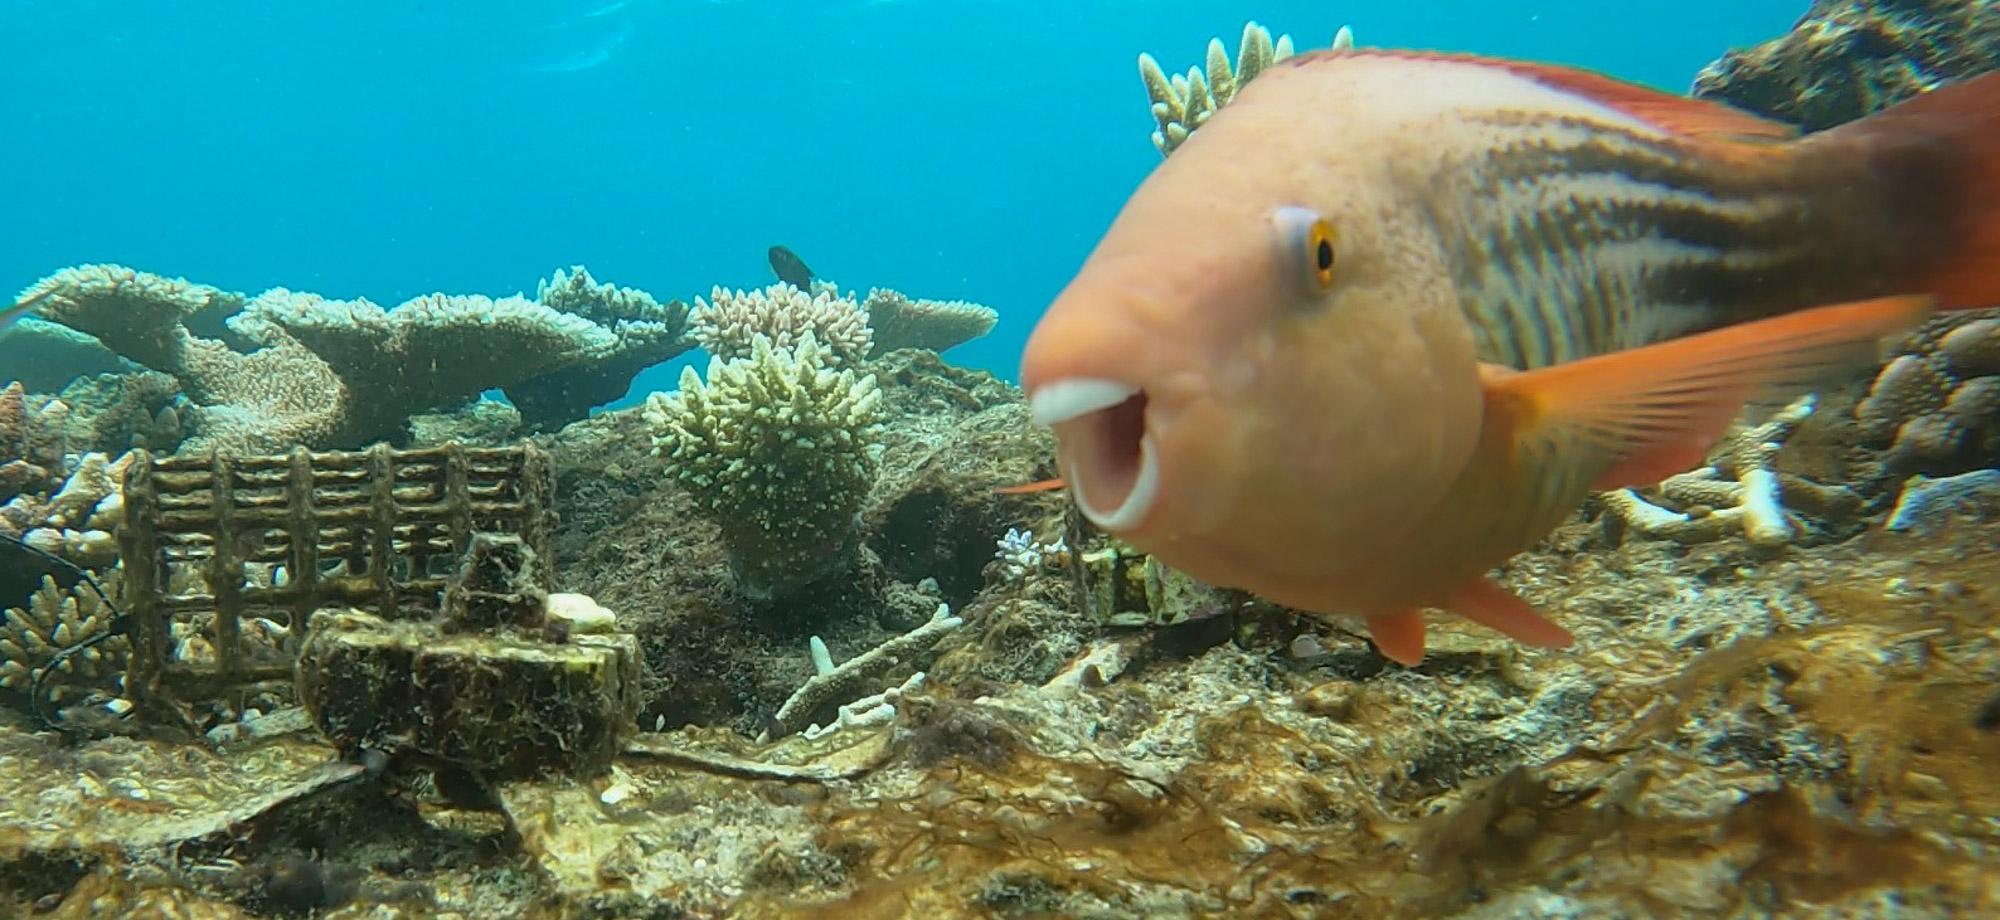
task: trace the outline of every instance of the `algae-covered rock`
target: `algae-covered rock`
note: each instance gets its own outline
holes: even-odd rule
[[[606,768],[634,728],[640,702],[640,655],[637,640],[629,634],[580,635],[560,644],[481,635],[445,635],[431,623],[389,621],[359,612],[319,614],[302,648],[298,668],[299,695],[321,731],[345,751],[368,749],[407,750],[451,762],[493,779],[562,771],[589,774]]]
[[[1815,131],[1843,123],[1930,89],[1945,81],[1971,77],[2000,65],[2000,21],[1990,0],[1816,0],[1790,33],[1751,48],[1731,50],[1697,75],[1692,95],[1717,99]]]

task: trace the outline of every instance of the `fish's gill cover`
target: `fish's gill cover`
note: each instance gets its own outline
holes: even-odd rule
[[[777,352],[789,351],[807,334],[819,339],[824,358],[830,365],[849,365],[868,356],[875,336],[864,313],[854,299],[826,290],[805,291],[780,281],[759,290],[734,290],[716,286],[706,301],[698,297],[691,319],[693,337],[711,355],[726,361],[752,356],[756,340],[765,338]]]
[[[684,370],[676,393],[651,395],[643,410],[654,439],[653,453],[669,460],[671,474],[719,527],[740,590],[753,597],[775,597],[802,587],[844,565],[858,545],[857,516],[877,474],[884,416],[877,381],[872,374],[838,366],[809,329],[790,348],[775,347],[769,336],[752,337],[748,358],[711,358],[705,382],[691,367]]]

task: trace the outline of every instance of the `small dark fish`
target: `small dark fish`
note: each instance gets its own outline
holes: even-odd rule
[[[811,269],[794,252],[783,246],[772,246],[767,253],[771,267],[778,280],[804,291],[809,291],[814,275]]]
[[[53,293],[54,287],[52,286],[11,305],[0,311],[0,330],[5,330],[21,318],[33,313],[39,303]]]

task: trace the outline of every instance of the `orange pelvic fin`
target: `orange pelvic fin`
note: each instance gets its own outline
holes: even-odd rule
[[[1055,478],[1040,481],[996,488],[995,494],[1011,495],[1016,494],[1029,494],[1060,490],[1066,487],[1065,479],[1060,478]]]
[[[1484,578],[1479,578],[1462,587],[1451,599],[1449,608],[1452,612],[1493,629],[1523,644],[1536,647],[1561,648],[1570,646],[1574,640],[1567,630],[1547,619],[1532,606],[1505,588]]]
[[[1891,297],[1806,310],[1647,346],[1510,375],[1486,375],[1489,411],[1499,413],[1517,440],[1546,439],[1560,446],[1579,438],[1615,459],[1593,485],[1598,489],[1650,485],[1667,476],[1697,467],[1750,401],[1807,388],[1835,369],[1862,365],[1877,358],[1877,342],[1920,323],[1933,308],[1928,297]]]
[[[1425,621],[1417,610],[1404,610],[1390,614],[1371,616],[1366,620],[1371,639],[1383,656],[1404,665],[1414,667],[1423,660],[1425,647]]]

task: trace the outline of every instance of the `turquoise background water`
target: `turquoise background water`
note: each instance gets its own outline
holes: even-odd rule
[[[892,286],[916,296],[978,300],[1002,312],[995,335],[953,351],[952,359],[1012,376],[1025,335],[1133,187],[1159,160],[1134,58],[1149,50],[1171,71],[1198,63],[1210,35],[1231,47],[1248,18],[1315,48],[1349,23],[1362,44],[1463,50],[1581,64],[1679,92],[1721,50],[1782,34],[1807,4],[1742,0],[1354,3],[1197,0],[586,0],[582,2],[107,2],[103,0],[0,0],[0,288],[12,292],[65,265],[104,260],[253,293],[274,285],[393,304],[420,293],[527,293],[556,267],[582,262],[600,279],[644,288],[663,298],[769,283],[765,247],[783,242],[844,287]],[[673,385],[659,369],[640,379],[636,392]]]

